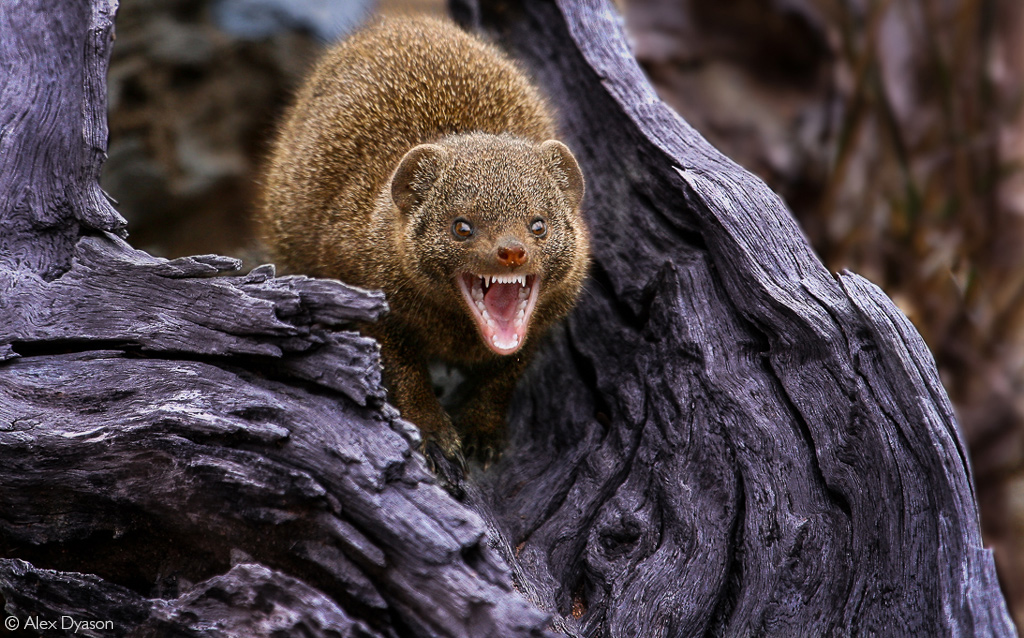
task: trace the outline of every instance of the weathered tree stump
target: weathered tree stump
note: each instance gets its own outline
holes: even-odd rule
[[[329,281],[276,276],[265,266],[243,277],[213,277],[238,263],[214,255],[168,261],[137,252],[117,237],[124,225],[96,187],[105,142],[104,83],[115,1],[16,0],[0,13],[0,317],[0,595],[22,629],[31,618],[88,622],[77,635],[188,636],[479,636],[1014,635],[988,552],[982,547],[966,452],[930,355],[914,329],[878,289],[850,272],[834,278],[822,268],[784,206],[761,182],[717,153],[656,98],[631,57],[614,10],[599,1],[455,3],[457,17],[492,34],[521,59],[562,110],[564,135],[585,169],[595,258],[590,285],[575,314],[548,338],[510,410],[511,445],[498,466],[471,475],[462,503],[437,486],[415,449],[418,434],[385,403],[374,342],[345,327],[386,311],[382,296]]]

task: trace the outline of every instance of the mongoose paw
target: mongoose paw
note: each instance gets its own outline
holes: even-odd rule
[[[458,500],[462,500],[465,496],[464,482],[467,471],[466,462],[461,450],[457,446],[451,451],[446,451],[439,442],[432,439],[426,439],[423,445],[423,451],[428,467],[437,478],[441,487],[447,491]]]
[[[502,435],[493,431],[474,431],[466,434],[463,439],[463,447],[466,458],[479,462],[485,471],[493,464],[497,462],[500,458],[505,441]]]

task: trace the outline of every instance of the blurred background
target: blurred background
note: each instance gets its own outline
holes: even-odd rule
[[[880,285],[912,320],[932,350],[970,446],[986,544],[994,549],[1002,585],[1020,632],[1024,635],[1024,173],[1024,4],[1018,0],[620,0],[619,5],[637,57],[662,97],[721,151],[762,178],[786,200],[829,270],[851,269]],[[445,12],[441,0],[121,0],[109,77],[110,146],[102,183],[128,221],[133,245],[165,258],[214,252],[257,261],[250,219],[257,170],[276,118],[324,43],[338,38],[374,12]]]

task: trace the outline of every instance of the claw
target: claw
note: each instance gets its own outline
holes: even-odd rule
[[[466,495],[464,483],[467,472],[466,460],[462,453],[457,447],[449,454],[439,443],[433,440],[426,440],[423,445],[423,451],[429,469],[438,479],[439,485],[458,500],[464,499]]]

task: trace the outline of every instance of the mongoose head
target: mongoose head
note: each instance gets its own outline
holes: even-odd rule
[[[403,263],[413,266],[408,274],[437,291],[431,298],[442,304],[458,303],[472,320],[483,343],[494,353],[505,356],[516,352],[525,344],[529,330],[538,331],[568,312],[580,292],[589,260],[589,244],[579,208],[584,192],[584,179],[575,158],[565,145],[552,139],[539,144],[511,136],[476,133],[453,136],[412,148],[403,156],[390,180],[390,196],[403,225]]]

